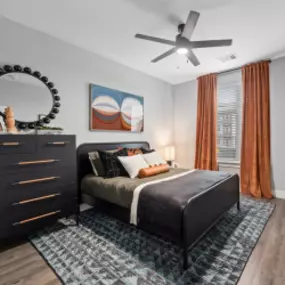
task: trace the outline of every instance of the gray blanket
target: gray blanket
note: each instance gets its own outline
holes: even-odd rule
[[[197,170],[186,175],[173,180],[157,183],[159,184],[150,185],[146,186],[140,193],[137,211],[138,223],[138,227],[147,230],[159,228],[164,231],[170,234],[176,234],[181,231],[181,227],[183,212],[185,207],[189,201],[203,195],[205,192],[210,191],[212,187],[227,178],[231,176],[231,174],[221,172]]]

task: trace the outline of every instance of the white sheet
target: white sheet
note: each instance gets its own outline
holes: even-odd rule
[[[134,190],[131,208],[130,219],[130,223],[137,226],[137,210],[139,199],[140,192],[147,186],[150,185],[158,184],[159,183],[176,179],[180,177],[182,177],[190,173],[195,171],[195,169],[193,170],[187,171],[176,175],[158,180],[147,182],[139,186]]]

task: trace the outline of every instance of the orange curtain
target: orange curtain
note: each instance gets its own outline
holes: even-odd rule
[[[195,168],[199,169],[208,170],[217,170],[216,139],[216,133],[217,91],[217,74],[210,74],[198,78],[198,97],[197,112],[196,135],[196,149],[195,164]]]
[[[242,68],[243,92],[243,119],[242,138],[241,161],[241,191],[245,194],[250,194],[255,197],[259,197],[272,198],[271,186],[270,155],[270,121],[269,78],[269,61],[251,64]]]

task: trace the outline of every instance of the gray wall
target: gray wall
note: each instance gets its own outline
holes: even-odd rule
[[[273,186],[276,191],[285,191],[285,173],[284,168],[285,158],[285,58],[281,58],[279,59],[273,60],[270,66],[270,73],[271,95],[270,99],[271,113],[271,152],[272,172]]]
[[[196,128],[197,102],[197,86],[196,81],[192,81],[185,83],[181,84],[174,87],[174,134],[176,150],[176,159],[180,166],[190,168],[194,168],[195,152]]]
[[[273,60],[270,66],[270,78],[271,92],[270,96],[271,112],[271,154],[272,174],[273,188],[277,195],[277,196],[285,198],[285,173],[284,169],[285,159],[285,79],[285,58],[278,58],[280,59]],[[182,166],[189,167],[194,167],[195,150],[196,128],[197,89],[197,85],[196,81],[191,81],[186,83],[181,84],[174,87],[174,124],[175,144],[177,148],[177,160]],[[239,172],[239,169],[235,168],[231,169],[225,167],[224,170],[232,172]]]
[[[0,22],[0,34],[1,42],[0,63],[27,65],[39,71],[51,79],[59,90],[62,98],[62,107],[59,116],[55,121],[55,125],[61,126],[66,130],[77,135],[77,143],[90,142],[147,140],[156,148],[172,143],[173,116],[172,95],[172,86],[169,84],[134,70],[68,44],[47,35],[25,27],[1,17]],[[145,132],[140,134],[120,132],[89,132],[89,86],[90,82],[97,84],[143,96],[145,100]],[[0,106],[2,101],[0,93]]]

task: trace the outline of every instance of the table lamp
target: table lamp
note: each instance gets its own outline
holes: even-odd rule
[[[173,162],[175,159],[175,147],[173,146],[166,146],[164,151],[165,155],[165,159],[170,166],[172,166]]]

